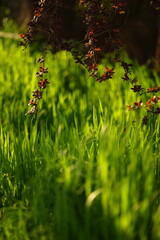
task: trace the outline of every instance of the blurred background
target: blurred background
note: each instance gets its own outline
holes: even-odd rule
[[[134,58],[139,61],[140,64],[146,64],[152,67],[156,68],[156,70],[160,72],[160,6],[160,1],[136,0],[131,1],[129,16],[124,21],[124,26],[120,34],[118,34],[117,38],[120,38],[130,56],[130,57]],[[4,34],[4,32],[14,33],[16,32],[25,31],[27,27],[27,24],[30,20],[32,16],[34,0],[1,0],[0,5],[0,25],[1,37],[6,37],[10,35]],[[64,4],[63,10],[64,26],[64,34],[66,38],[79,39],[83,38],[85,30],[82,22],[80,18],[76,13],[75,8],[76,0],[67,0]],[[12,35],[16,38],[17,35]]]

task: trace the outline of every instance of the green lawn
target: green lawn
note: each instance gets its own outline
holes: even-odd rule
[[[37,80],[35,74],[38,68],[36,61],[39,56],[37,52],[31,55],[28,50],[22,51],[16,42],[9,40],[0,40],[0,240],[160,240],[160,130],[159,117],[150,119],[149,123],[145,126],[142,125],[142,119],[146,111],[126,112],[126,106],[141,98],[130,90],[131,86],[120,79],[124,71],[117,66],[115,77],[111,80],[101,83],[95,82],[82,67],[76,64],[69,53],[63,52],[53,55],[48,53],[46,65],[49,69],[48,78],[51,84],[44,91],[43,99],[41,101],[37,118],[24,115],[29,109],[27,105],[31,97],[31,92],[37,87]],[[139,79],[140,84],[146,87],[153,87],[160,84],[158,76],[153,72],[150,78],[149,72],[145,66],[138,66],[136,62],[133,75]]]

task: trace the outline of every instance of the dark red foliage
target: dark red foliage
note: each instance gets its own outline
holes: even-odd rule
[[[110,46],[108,50],[113,52],[113,60],[114,64],[120,64],[124,71],[124,76],[121,78],[132,85],[131,89],[139,94],[139,95],[151,93],[157,93],[160,91],[160,87],[144,89],[140,84],[137,84],[137,79],[131,77],[131,69],[133,65],[131,63],[127,63],[121,58],[120,50],[122,46],[117,36],[122,29],[130,13],[131,1],[127,0],[113,0],[109,1],[99,0],[77,0],[77,5],[76,9],[79,9],[84,24],[86,28],[86,32],[82,41],[74,43],[66,40],[63,35],[62,9],[64,4],[69,4],[64,0],[35,0],[34,3],[35,7],[32,19],[28,25],[28,30],[26,34],[20,34],[21,41],[19,45],[26,46],[36,40],[36,36],[42,33],[45,37],[45,48],[43,56],[36,61],[41,64],[39,70],[35,75],[40,78],[37,89],[32,92],[33,99],[28,102],[32,107],[30,111],[25,115],[36,113],[38,101],[42,98],[42,91],[46,88],[49,83],[48,79],[43,76],[48,73],[48,68],[45,68],[45,64],[46,46],[52,45],[55,51],[64,50],[70,51],[74,57],[75,61],[80,64],[88,70],[90,76],[94,77],[99,83],[113,78],[114,72],[114,68],[110,68],[106,67],[103,75],[99,77],[99,72],[98,65],[104,56],[103,47],[106,43]],[[128,110],[134,110],[141,109],[142,107],[146,109],[148,113],[159,114],[160,112],[160,108],[155,105],[160,101],[160,97],[154,96],[143,105],[142,101],[135,102],[131,105],[127,106]],[[118,15],[124,20],[122,27],[118,25],[115,20]],[[148,114],[142,120],[143,124],[148,123]],[[147,0],[146,2],[151,5],[156,5],[156,1],[151,1]]]
[[[32,96],[36,98],[37,99],[41,99],[42,97],[42,92],[37,89],[32,92]]]
[[[48,68],[40,67],[40,72],[44,74],[44,73],[48,73]]]
[[[151,88],[147,89],[147,93],[152,92],[159,92],[160,91],[160,87],[155,87],[157,88]]]
[[[112,78],[114,73],[114,69],[109,69],[108,67],[104,68],[106,69],[105,73],[100,77],[96,80],[100,82],[105,81]]]
[[[145,125],[148,123],[149,119],[150,118],[146,115],[147,116],[144,116],[142,120],[142,124]]]
[[[62,49],[63,42],[62,37],[62,25],[61,14],[62,0],[38,0],[40,1],[36,0],[34,2],[35,8],[32,19],[28,24],[28,32],[25,34],[21,34],[22,42],[21,40],[20,45],[25,46],[32,42],[35,37],[42,32],[48,35],[48,44],[50,44],[54,45],[55,49],[59,50]]]
[[[157,96],[153,96],[153,97],[149,99],[146,103],[146,108],[149,109],[154,105],[159,102],[160,102],[160,97]]]
[[[41,89],[45,89],[47,84],[51,83],[49,82],[48,79],[43,80],[42,78],[38,83],[38,85]]]
[[[131,105],[128,105],[127,108],[129,110],[137,110],[143,107],[143,103],[141,99],[139,102],[135,102]]]
[[[133,89],[132,87],[131,89],[135,92],[141,92],[144,88],[143,89],[141,85],[134,85]]]
[[[36,73],[36,76],[41,78],[38,82],[38,88],[40,89],[36,89],[32,92],[32,96],[35,98],[30,100],[28,105],[29,105],[33,106],[31,108],[25,115],[28,115],[37,113],[38,109],[38,103],[39,101],[42,97],[43,89],[45,89],[50,82],[49,83],[48,79],[44,79],[44,74],[47,74],[49,69],[44,67],[45,57],[45,53],[43,57],[42,55],[39,59],[38,57],[37,63],[39,63],[42,65],[39,67],[40,71]]]

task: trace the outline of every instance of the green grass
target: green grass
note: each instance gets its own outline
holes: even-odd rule
[[[151,119],[147,126],[142,126],[141,120],[145,113],[141,111],[135,112],[126,112],[125,106],[136,100],[140,100],[139,96],[132,92],[129,85],[121,81],[123,70],[117,67],[114,79],[100,84],[89,78],[85,70],[76,64],[69,53],[62,52],[55,55],[48,54],[46,65],[49,69],[48,79],[51,83],[45,92],[39,107],[39,112],[36,119],[31,116],[24,117],[28,109],[27,103],[31,97],[31,92],[35,89],[37,84],[35,76],[37,69],[35,62],[38,54],[30,55],[29,51],[22,52],[15,42],[8,40],[0,41],[0,191],[0,240],[113,240],[160,240],[160,130],[159,117]],[[160,83],[158,76],[154,72],[152,80],[146,67],[136,64],[134,74],[145,87],[152,87]]]

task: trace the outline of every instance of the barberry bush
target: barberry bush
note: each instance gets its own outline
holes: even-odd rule
[[[38,108],[37,105],[42,96],[43,91],[49,83],[48,79],[43,77],[49,71],[44,66],[46,52],[48,46],[52,46],[55,51],[65,50],[71,52],[76,62],[84,66],[88,71],[90,76],[94,78],[100,83],[107,80],[112,80],[116,69],[105,66],[102,74],[100,74],[98,65],[107,53],[104,48],[104,45],[108,46],[108,51],[112,53],[112,61],[120,65],[124,71],[124,74],[122,78],[123,81],[128,81],[131,85],[130,89],[135,93],[138,93],[141,98],[144,96],[141,96],[155,93],[144,102],[143,98],[139,101],[127,106],[128,110],[138,110],[145,107],[146,113],[142,121],[145,125],[152,114],[157,116],[160,112],[159,102],[160,97],[158,95],[160,88],[159,86],[151,86],[150,88],[146,89],[140,84],[136,78],[132,78],[132,64],[125,62],[122,56],[122,45],[118,38],[118,34],[124,27],[128,19],[132,6],[132,0],[110,0],[106,1],[102,0],[81,0],[77,1],[75,11],[79,11],[86,31],[82,40],[78,42],[72,41],[68,41],[63,34],[63,28],[62,13],[64,2],[63,0],[38,0],[34,2],[35,7],[32,20],[28,24],[28,30],[26,34],[20,34],[21,40],[20,45],[26,46],[36,40],[37,36],[42,32],[45,36],[45,46],[43,49],[43,55],[38,60],[41,64],[37,77],[41,78],[38,82],[38,88],[33,91],[31,95],[35,98],[29,101],[29,105],[31,105],[31,109],[25,115],[36,113]],[[151,1],[147,0],[143,2],[152,8],[155,7],[155,10],[159,10],[160,1]]]

